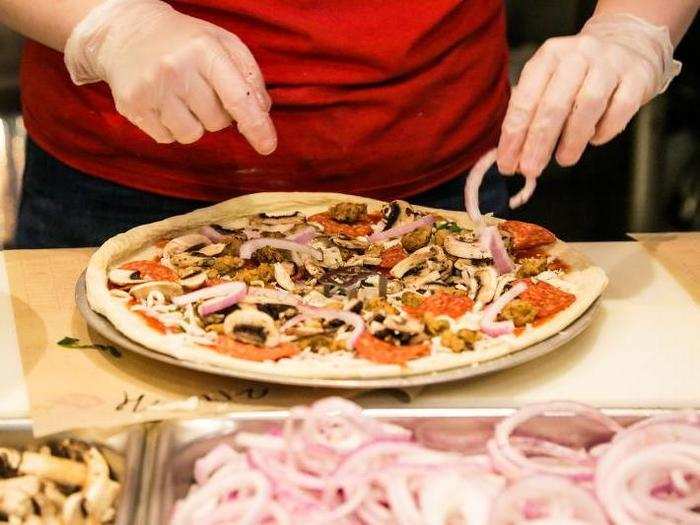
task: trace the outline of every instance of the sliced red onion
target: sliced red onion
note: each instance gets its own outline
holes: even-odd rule
[[[200,229],[200,233],[206,237],[211,241],[215,243],[219,243],[227,240],[229,238],[219,232],[214,228],[210,225],[206,225]]]
[[[479,207],[479,190],[485,174],[491,166],[495,163],[497,155],[497,149],[492,149],[485,153],[474,165],[470,171],[466,181],[464,193],[465,203],[467,212],[474,224],[480,224],[483,220]]]
[[[507,334],[512,333],[514,329],[514,324],[511,320],[497,322],[496,319],[501,310],[511,301],[515,299],[527,289],[527,284],[520,282],[511,287],[508,291],[503,294],[483,310],[481,323],[480,327],[483,332],[492,337],[496,337]]]
[[[303,305],[299,307],[300,312],[311,317],[321,318],[327,320],[338,319],[353,327],[353,330],[347,342],[348,348],[353,348],[365,329],[365,325],[364,321],[360,315],[350,311],[340,310],[326,309]]]
[[[481,244],[488,247],[492,255],[496,269],[500,275],[511,272],[515,269],[515,265],[511,259],[507,251],[498,228],[494,226],[483,228],[480,235],[486,239]]]
[[[526,203],[531,197],[536,189],[537,181],[536,177],[525,177],[525,183],[523,187],[517,194],[510,198],[509,203],[509,207],[512,209],[519,207]]]
[[[246,238],[250,240],[254,239],[258,239],[262,237],[262,233],[258,230],[257,230],[250,228],[246,228],[242,231],[246,236]]]
[[[226,295],[209,299],[202,302],[197,309],[200,316],[204,317],[228,308],[236,304],[246,296],[246,285],[243,283],[236,283],[240,285],[238,290],[231,292]]]
[[[580,462],[576,464],[553,464],[538,462],[528,458],[511,443],[510,437],[518,426],[535,417],[552,412],[565,412],[584,416],[598,423],[607,430],[614,432],[621,430],[621,426],[613,420],[603,415],[595,409],[584,404],[572,402],[553,402],[532,405],[505,419],[496,426],[495,435],[496,450],[491,452],[497,452],[497,458],[492,458],[500,463],[507,462],[522,473],[540,473],[555,474],[582,479],[592,479],[593,473],[593,468],[590,462]],[[552,451],[553,456],[563,460],[570,460],[571,456]]]
[[[216,297],[227,296],[227,295],[239,292],[242,287],[245,291],[246,283],[235,281],[215,285],[213,286],[202,288],[193,292],[174,297],[173,296],[172,303],[180,306]]]
[[[373,233],[368,237],[371,242],[377,242],[401,236],[420,228],[432,225],[436,219],[433,215],[426,215],[419,219],[409,223],[394,227],[384,231]]]
[[[201,234],[189,234],[177,237],[171,240],[163,247],[163,255],[172,255],[183,252],[195,246],[202,245],[207,245],[211,244],[211,240],[207,237]]]
[[[306,245],[318,234],[317,230],[313,227],[309,226],[293,234],[288,236],[287,239],[294,242]]]
[[[250,259],[255,251],[259,249],[267,246],[278,249],[304,253],[309,255],[318,260],[324,259],[321,251],[310,247],[303,244],[285,239],[265,238],[260,238],[247,241],[240,246],[240,257],[244,259]]]
[[[592,495],[586,490],[560,477],[540,475],[525,478],[513,484],[498,497],[494,503],[489,525],[506,525],[531,522],[570,525],[578,524],[604,525],[608,523],[604,511]]]

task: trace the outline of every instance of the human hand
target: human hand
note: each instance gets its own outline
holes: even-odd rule
[[[668,83],[680,72],[680,64],[672,59],[673,50],[667,29],[655,26],[639,18],[624,13],[593,16],[578,35],[548,39],[526,65],[514,90],[503,123],[497,154],[497,163],[501,173],[512,174],[517,171],[529,178],[539,176],[548,163],[556,147],[556,159],[561,166],[568,166],[577,162],[588,143],[599,145],[610,140],[622,131],[641,106],[666,89]]]
[[[78,85],[103,80],[110,86],[118,112],[158,142],[190,144],[200,139],[206,131],[219,131],[236,122],[239,131],[259,154],[270,154],[275,150],[277,143],[276,131],[269,115],[271,100],[266,90],[262,74],[251,52],[237,36],[205,21],[179,13],[166,3],[159,0],[108,0],[94,9],[74,30],[66,45],[65,60],[73,81]]]

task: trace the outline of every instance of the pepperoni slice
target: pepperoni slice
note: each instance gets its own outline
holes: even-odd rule
[[[153,280],[176,281],[178,278],[177,273],[171,269],[157,262],[144,260],[142,261],[134,261],[124,264],[120,268],[128,270],[138,271],[143,276],[149,279]]]
[[[400,244],[393,247],[383,251],[381,254],[381,261],[378,267],[385,269],[390,269],[394,266],[399,262],[408,256],[408,254],[404,248]]]
[[[430,354],[430,346],[426,343],[414,345],[399,346],[386,342],[375,337],[368,332],[364,332],[357,341],[355,347],[356,354],[360,357],[377,363],[386,364],[405,364],[407,361]]]
[[[286,357],[290,357],[296,354],[300,351],[296,346],[290,343],[281,344],[274,347],[264,347],[243,343],[228,335],[220,335],[216,343],[213,348],[216,352],[238,358],[254,361],[264,361],[271,360],[275,361]]]
[[[546,245],[555,242],[556,238],[552,232],[540,226],[526,222],[516,221],[506,221],[499,224],[499,228],[511,235],[513,249],[518,250],[528,249]]]
[[[534,283],[529,279],[522,281],[528,283],[528,288],[517,298],[528,302],[538,308],[537,319],[545,318],[553,315],[565,309],[577,300],[575,295],[571,294],[542,281]]]
[[[410,314],[417,317],[421,317],[426,313],[430,313],[434,315],[446,315],[455,319],[460,317],[473,308],[474,303],[469,297],[454,295],[442,292],[439,292],[423,300],[419,306],[415,307],[404,306],[404,310]]]
[[[355,237],[372,234],[373,232],[371,225],[379,222],[382,218],[382,214],[368,214],[366,219],[352,224],[343,223],[335,220],[326,212],[308,217],[308,220],[319,223],[323,226],[325,233],[332,235],[337,234],[343,234],[351,237]]]

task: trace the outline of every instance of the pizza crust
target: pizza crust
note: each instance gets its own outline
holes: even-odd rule
[[[299,210],[307,216],[325,211],[331,204],[342,201],[367,203],[371,207],[378,207],[386,203],[377,200],[335,193],[280,192],[254,194],[236,198],[183,215],[135,228],[110,239],[91,257],[86,273],[87,299],[92,309],[107,318],[119,331],[138,344],[182,360],[240,371],[302,378],[349,379],[398,377],[445,370],[491,360],[528,347],[561,331],[581,316],[603,291],[608,281],[602,269],[593,265],[585,256],[559,241],[547,251],[569,264],[572,270],[562,277],[577,299],[571,306],[555,315],[541,326],[529,328],[519,336],[508,335],[475,350],[461,353],[443,352],[410,361],[405,366],[380,364],[356,357],[346,352],[307,359],[303,354],[274,362],[258,362],[240,359],[220,354],[206,347],[191,343],[184,343],[180,334],[162,334],[150,328],[140,316],[127,308],[109,293],[107,275],[109,268],[127,261],[146,247],[165,237],[172,237],[209,224],[227,225],[237,218],[260,212],[279,212]],[[415,209],[433,212],[455,221],[462,226],[472,227],[473,223],[465,213],[414,206]],[[495,224],[499,220],[490,218]]]

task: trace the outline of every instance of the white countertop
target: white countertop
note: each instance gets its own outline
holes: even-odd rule
[[[429,387],[413,401],[412,406],[509,406],[551,399],[575,399],[600,406],[672,408],[686,406],[700,406],[700,308],[664,267],[635,242],[573,243],[606,271],[610,279],[599,314],[587,331],[559,351],[520,367],[459,384],[461,392],[455,396],[455,384]],[[0,318],[0,417],[21,417],[28,415],[28,405],[18,352],[14,318]],[[9,291],[3,255],[0,252],[0,311],[11,312]],[[389,402],[380,396],[373,396],[367,401],[381,405]]]

